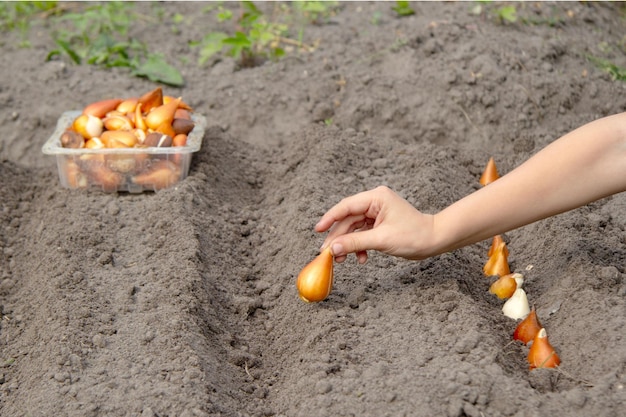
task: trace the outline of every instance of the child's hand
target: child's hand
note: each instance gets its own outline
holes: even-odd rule
[[[423,259],[434,254],[431,245],[433,238],[433,216],[421,213],[409,203],[387,187],[382,186],[372,190],[360,193],[344,199],[325,213],[315,227],[315,231],[322,232],[331,229],[321,248],[331,245],[331,250],[337,262],[343,262],[349,253],[356,253],[359,263],[365,263],[367,259],[367,250],[375,250],[395,256],[411,259]]]

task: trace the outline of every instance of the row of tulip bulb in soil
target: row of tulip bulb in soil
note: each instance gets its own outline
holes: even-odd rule
[[[518,340],[527,345],[531,342],[527,358],[530,369],[543,368],[554,368],[560,364],[560,359],[555,350],[548,340],[546,330],[539,321],[534,307],[530,309],[527,296],[522,286],[524,279],[521,273],[511,273],[508,261],[509,250],[501,235],[493,236],[492,244],[488,252],[488,259],[483,268],[484,275],[491,277],[498,276],[497,280],[490,285],[489,291],[501,299],[507,299],[501,310],[506,316],[515,320],[523,319],[517,326],[513,334],[513,339]],[[499,174],[493,158],[490,159],[480,178],[480,185],[486,186],[499,178]]]
[[[504,314],[515,320],[523,319],[517,326],[513,334],[513,338],[527,345],[532,342],[527,357],[530,369],[543,368],[554,368],[560,364],[560,359],[553,347],[549,342],[545,328],[540,324],[535,309],[530,309],[526,293],[522,288],[523,280],[523,275],[518,273],[511,273],[508,261],[509,251],[501,235],[495,235],[488,253],[489,258],[483,268],[484,274],[490,277],[497,276],[497,280],[490,285],[490,292],[502,299],[507,299],[502,308]],[[321,253],[302,269],[297,278],[296,285],[300,298],[306,302],[320,302],[327,298],[331,291],[333,282],[333,257],[329,248],[325,248]],[[486,186],[500,177],[493,159],[491,157],[480,179],[480,184]]]

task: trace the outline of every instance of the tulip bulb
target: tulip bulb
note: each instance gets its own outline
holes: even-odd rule
[[[137,96],[133,98],[130,98],[123,101],[116,107],[116,110],[120,112],[125,114],[134,112],[137,106],[138,100]]]
[[[101,149],[105,148],[105,146],[102,142],[100,138],[96,137],[91,139],[90,139],[85,143],[85,147],[89,149]]]
[[[178,108],[181,109],[189,111],[193,111],[193,109],[187,104],[181,100],[178,105]],[[168,95],[164,96],[163,97],[163,104],[166,104],[171,101],[176,100],[178,99],[172,96],[166,96]]]
[[[496,295],[498,298],[503,299],[510,298],[518,287],[521,287],[516,280],[516,276],[522,277],[522,275],[518,273],[514,273],[510,274],[504,275],[499,278],[493,283],[490,285],[489,292]],[[521,281],[523,282],[523,278]]]
[[[90,115],[95,117],[102,118],[109,112],[116,109],[119,104],[124,100],[120,99],[108,99],[106,100],[99,101],[90,104],[83,109],[83,114]]]
[[[113,191],[117,190],[123,179],[121,175],[104,166],[95,166],[90,172],[92,177],[92,181],[100,185],[104,191]]]
[[[501,276],[506,275],[511,273],[508,262],[508,250],[504,242],[500,242],[494,250],[492,254],[489,259],[484,266],[483,270],[485,275],[490,276],[495,276],[493,275]]]
[[[67,182],[70,188],[85,188],[88,184],[88,180],[85,174],[81,171],[79,165],[72,161],[68,161],[65,168],[65,174]]]
[[[142,112],[142,108],[143,104],[142,103],[138,103],[135,109],[135,115],[134,119],[136,128],[141,129],[139,130],[147,131],[148,127],[144,119]]]
[[[153,131],[160,133],[173,137],[177,135],[173,128],[171,124],[172,123],[165,122],[161,124]]]
[[[104,131],[100,138],[105,147],[110,148],[129,148],[133,147],[138,143],[138,139],[132,131],[113,131]]]
[[[530,309],[526,293],[523,289],[518,287],[513,294],[504,304],[502,308],[504,315],[515,320],[519,319],[523,319],[530,313]]]
[[[533,307],[527,317],[522,321],[518,325],[514,332],[513,337],[514,340],[518,340],[526,344],[534,340],[535,337],[542,328],[542,326],[537,317],[536,312],[534,307]]]
[[[153,169],[148,172],[142,173],[132,178],[134,183],[146,187],[150,187],[156,190],[166,188],[180,180],[180,172],[177,166],[173,163],[169,161],[164,160],[157,163],[153,166]]]
[[[142,104],[144,112],[149,112],[151,109],[156,108],[164,104],[163,101],[162,87],[158,87],[153,90],[142,95],[137,101]]]
[[[62,147],[67,148],[81,148],[85,147],[85,140],[82,135],[77,132],[70,130],[66,130],[61,136],[61,143]]]
[[[158,107],[154,108],[146,115],[145,120],[146,123],[149,128],[155,130],[164,123],[171,125],[173,121],[176,110],[181,100],[180,98],[169,102]]]
[[[82,135],[85,139],[89,139],[100,136],[104,128],[102,120],[98,117],[92,115],[82,114],[74,120],[72,125],[72,129]]]
[[[481,185],[485,186],[494,181],[498,179],[500,176],[497,170],[493,156],[489,160],[487,165],[481,176],[479,181]]]
[[[181,147],[186,145],[188,137],[186,134],[176,134],[178,135],[174,136],[172,145],[176,147]]]
[[[488,252],[487,257],[491,257],[496,249],[500,243],[505,243],[503,237],[500,235],[495,235],[492,240],[492,243]],[[508,257],[509,254],[508,247],[507,249],[505,245],[505,252]]]
[[[552,345],[549,342],[545,328],[541,328],[535,337],[529,351],[527,359],[530,365],[528,369],[543,368],[556,368],[560,363],[560,359]]]
[[[316,302],[323,301],[331,292],[333,280],[333,256],[329,247],[321,252],[318,256],[302,269],[297,279],[297,288],[301,299],[306,302]]]
[[[133,130],[134,126],[133,122],[127,117],[125,115],[113,114],[103,119],[103,124],[105,129],[110,130]]]

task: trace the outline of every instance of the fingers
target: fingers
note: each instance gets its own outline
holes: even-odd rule
[[[316,232],[323,232],[329,229],[335,223],[341,221],[350,216],[366,216],[375,218],[378,211],[378,200],[377,196],[380,188],[359,193],[349,197],[345,198],[326,212],[315,226]]]
[[[390,251],[390,245],[388,236],[389,230],[376,229],[385,218],[389,207],[402,207],[404,200],[387,187],[382,186],[375,189],[367,191],[345,198],[326,212],[315,226],[316,232],[322,232],[330,230],[321,248],[330,247],[336,262],[343,262],[349,253],[355,253],[358,262],[362,264],[368,260],[367,250]]]
[[[340,235],[330,242],[331,252],[336,259],[341,259],[351,253],[355,253],[360,263],[364,263],[367,259],[367,255],[366,251],[372,249],[372,250],[385,251],[386,248],[381,244],[380,235],[377,230],[371,229],[369,230],[361,231]]]
[[[373,219],[368,219],[361,215],[354,215],[337,222],[333,225],[330,231],[321,247],[323,249],[338,236],[349,233],[359,230],[366,230],[370,228],[374,221]]]

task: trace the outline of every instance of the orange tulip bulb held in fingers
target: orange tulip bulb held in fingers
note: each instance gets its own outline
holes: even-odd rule
[[[307,265],[302,270],[298,276],[296,285],[301,299],[306,302],[316,302],[323,301],[331,292],[333,280],[333,264],[334,258],[330,251],[330,248],[326,248],[314,259]]]
[[[496,181],[500,176],[493,158],[492,156],[489,160],[487,165],[481,176],[479,181],[481,185],[485,186],[492,182]]]
[[[529,351],[527,359],[530,365],[528,369],[545,368],[556,368],[560,363],[560,359],[552,345],[550,343],[547,336],[545,328],[541,328],[535,337]]]
[[[513,337],[514,340],[518,340],[526,344],[534,340],[535,337],[542,328],[542,326],[538,320],[534,306],[528,316],[523,320],[519,323],[514,332]]]

